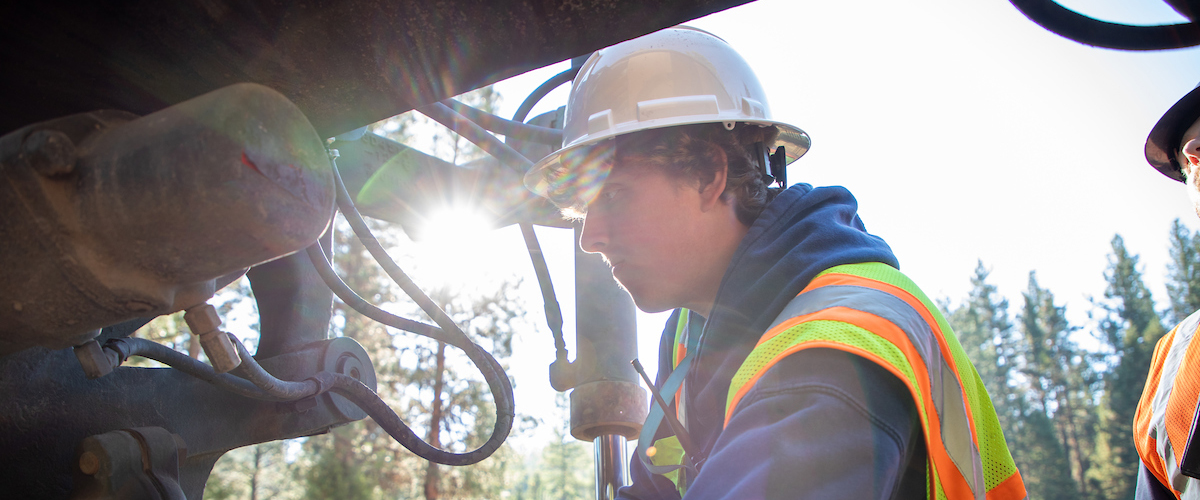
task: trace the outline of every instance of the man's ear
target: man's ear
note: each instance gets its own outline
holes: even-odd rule
[[[728,173],[728,162],[724,150],[717,148],[718,155],[715,159],[718,165],[722,166],[715,171],[711,180],[707,185],[701,186],[699,191],[702,210],[707,211],[713,207],[717,206],[725,189]]]

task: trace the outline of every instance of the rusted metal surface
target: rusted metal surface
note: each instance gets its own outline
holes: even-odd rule
[[[84,439],[80,446],[75,473],[75,485],[70,498],[74,500],[106,500],[130,497],[167,500],[182,500],[186,498],[179,484],[179,463],[187,457],[186,445],[181,437],[159,427],[143,427],[109,432]]]
[[[572,392],[570,397],[571,409],[571,433],[577,440],[590,441],[602,435],[618,435],[633,439],[637,437],[647,416],[649,407],[646,391],[637,383],[614,380],[596,380],[579,385]]]
[[[608,45],[741,4],[746,0],[669,0],[655,3],[633,0],[521,0],[498,2],[463,0],[347,0],[343,1],[219,0],[58,2],[6,2],[0,9],[0,65],[9,76],[2,80],[3,95],[10,96],[0,120],[0,134],[42,120],[100,109],[119,109],[143,115],[235,82],[257,82],[280,91],[303,110],[324,138],[527,71],[587,53]]]
[[[331,167],[320,140],[299,110],[278,93],[261,86],[243,84],[216,91],[141,118],[122,112],[94,112],[31,125],[0,138],[0,235],[7,242],[0,250],[0,356],[36,345],[62,349],[87,342],[97,329],[136,317],[169,313],[205,302],[216,289],[215,279],[308,246],[328,227],[334,199]]]
[[[259,401],[236,395],[172,369],[121,367],[95,381],[87,378],[70,349],[52,351],[36,347],[3,358],[0,370],[0,420],[0,477],[5,483],[5,491],[26,498],[66,498],[78,463],[75,451],[84,438],[114,430],[141,427],[160,427],[180,436],[187,445],[187,457],[180,462],[179,483],[189,498],[198,499],[213,464],[226,450],[257,443],[324,432],[331,426],[362,418],[330,392],[302,404]],[[310,344],[291,353],[260,361],[272,374],[287,380],[303,380],[323,369],[358,371],[362,381],[374,389],[375,373],[361,346],[345,337]]]

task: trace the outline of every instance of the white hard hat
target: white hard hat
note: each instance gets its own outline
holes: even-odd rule
[[[659,31],[600,50],[586,61],[573,82],[564,118],[564,147],[537,162],[525,176],[525,185],[535,193],[550,198],[563,182],[580,182],[584,176],[591,182],[601,182],[608,172],[594,173],[574,172],[576,166],[587,162],[573,161],[564,166],[564,157],[587,147],[617,136],[643,130],[699,123],[724,123],[730,130],[738,123],[777,126],[780,132],[771,150],[785,145],[786,162],[791,164],[808,150],[811,140],[802,129],[772,119],[765,94],[757,78],[744,59],[723,40],[705,31],[683,25]]]

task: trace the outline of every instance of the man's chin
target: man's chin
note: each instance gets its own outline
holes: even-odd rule
[[[633,279],[629,279],[636,277],[627,276],[628,282],[623,282],[614,272],[614,278],[620,288],[628,293],[633,300],[636,307],[640,310],[647,313],[656,313],[674,309],[681,306],[674,304],[675,301],[669,300],[669,298],[654,294],[651,290],[642,287]]]
[[[657,313],[673,309],[679,306],[669,304],[660,298],[651,297],[644,293],[640,294],[630,290],[629,288],[622,285],[622,288],[629,292],[637,308],[642,311],[648,313]]]

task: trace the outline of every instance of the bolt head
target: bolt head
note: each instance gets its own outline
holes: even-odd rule
[[[81,472],[88,475],[94,475],[100,471],[100,460],[92,451],[86,451],[80,456],[79,465]]]
[[[53,130],[39,130],[33,132],[26,137],[22,145],[22,154],[30,166],[42,175],[49,177],[63,175],[71,173],[75,167],[76,154],[73,142],[66,134]]]

